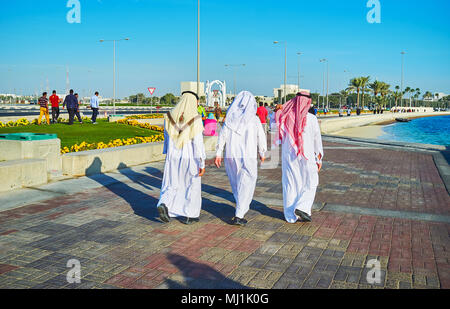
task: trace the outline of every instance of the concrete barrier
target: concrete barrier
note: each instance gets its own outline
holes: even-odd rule
[[[98,150],[94,150],[75,153],[66,154],[62,156],[62,164],[63,174],[67,176],[86,176],[108,172],[123,168],[135,166],[165,160],[165,155],[162,154],[164,145],[163,141],[158,143],[143,144]],[[218,137],[204,137],[205,151],[215,151]]]
[[[61,171],[62,169],[60,150],[61,148],[61,143],[60,139],[52,139],[48,140],[25,141],[13,140],[0,140],[0,161],[20,160],[27,159],[44,159],[47,163],[47,172]]]
[[[48,182],[47,167],[47,160],[43,159],[29,159],[25,160],[16,160],[0,162],[0,192],[4,192],[22,188],[23,187],[38,186]]]

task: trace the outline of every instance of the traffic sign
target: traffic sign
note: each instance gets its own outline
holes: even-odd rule
[[[151,95],[153,95],[155,93],[156,89],[156,88],[151,87],[149,88],[148,89]]]

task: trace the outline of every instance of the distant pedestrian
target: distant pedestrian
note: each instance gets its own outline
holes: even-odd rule
[[[51,104],[52,110],[52,123],[57,123],[60,114],[60,110],[59,105],[61,101],[61,100],[57,95],[55,89],[49,99]]]
[[[347,110],[347,116],[350,117],[351,115],[352,110],[353,109],[349,108]]]
[[[220,122],[220,118],[222,117],[222,112],[221,108],[220,108],[218,103],[216,101],[215,105],[214,114],[217,121]]]
[[[77,100],[77,107],[75,113],[76,116],[81,124],[83,124],[82,118],[80,114],[79,105],[80,107],[80,101],[78,101],[78,97],[79,97],[77,93],[76,92],[75,96]]]
[[[264,129],[264,131],[266,134],[268,130],[267,123],[268,113],[266,108],[265,108],[263,103],[260,103],[259,106],[260,106],[257,110],[257,115],[259,118]]]
[[[67,109],[69,114],[69,125],[73,125],[75,114],[78,108],[78,101],[76,97],[74,95],[74,91],[72,90],[70,90],[70,94],[66,96],[63,104],[63,108],[65,108],[67,105]]]
[[[49,112],[48,103],[47,92],[44,92],[42,96],[38,101],[40,106],[40,115],[38,119],[38,126],[39,124],[40,126],[42,117],[45,115],[46,120],[48,125],[50,125]]]
[[[97,124],[96,120],[99,113],[99,100],[98,95],[99,97],[99,92],[95,92],[95,95],[91,98],[90,103],[92,111],[92,116],[91,120],[93,124]]]

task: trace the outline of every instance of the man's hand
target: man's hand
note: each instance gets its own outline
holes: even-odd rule
[[[222,158],[220,157],[216,157],[215,162],[216,167],[219,168],[221,167],[222,163]]]
[[[205,173],[205,168],[201,169],[199,169],[199,177],[203,177]]]
[[[265,157],[260,156],[261,163],[264,163],[265,161]]]
[[[317,163],[318,168],[318,172],[320,172],[322,168],[322,163]]]

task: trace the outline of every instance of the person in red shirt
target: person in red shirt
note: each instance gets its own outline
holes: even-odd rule
[[[266,108],[265,108],[263,103],[260,103],[260,107],[257,110],[257,114],[261,122],[265,132],[267,132],[267,123],[268,113]]]
[[[52,110],[52,123],[57,123],[60,113],[59,105],[61,101],[59,97],[57,95],[55,89],[49,99],[51,104]]]

